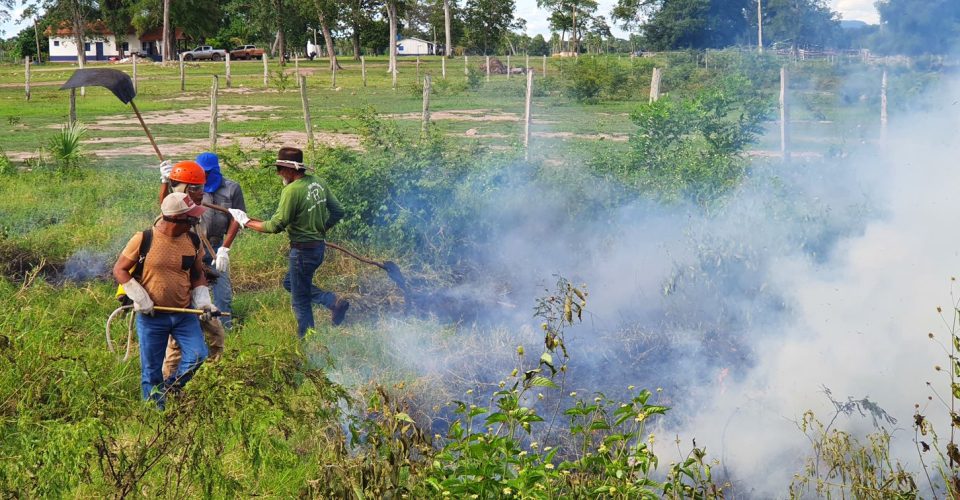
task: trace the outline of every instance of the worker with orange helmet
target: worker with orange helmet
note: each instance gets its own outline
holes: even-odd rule
[[[227,224],[214,224],[216,212],[208,209],[201,217],[200,222],[193,229],[199,237],[205,249],[203,259],[213,294],[213,302],[216,309],[221,311],[230,312],[230,301],[232,294],[228,280],[225,285],[221,281],[226,279],[226,264],[219,259],[214,263],[213,256],[225,253],[223,249],[229,249],[240,227],[235,221],[229,220]],[[205,190],[208,178],[204,168],[197,162],[188,160],[173,164],[167,161],[161,164],[162,183],[160,193],[161,197],[165,197],[168,192],[185,192],[198,206],[208,199]],[[202,319],[201,324],[209,350],[209,361],[216,361],[222,354],[225,342],[225,324],[217,316]],[[163,368],[164,375],[168,376],[176,371],[182,357],[181,350],[172,337],[168,343]],[[217,266],[216,272],[209,266],[212,262]],[[239,199],[239,204],[244,207],[242,194]],[[230,218],[222,215],[221,218]]]

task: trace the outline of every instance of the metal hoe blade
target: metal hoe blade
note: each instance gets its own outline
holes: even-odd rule
[[[159,159],[163,161],[164,157],[149,130],[133,100],[136,95],[132,80],[129,75],[119,70],[103,68],[93,68],[91,69],[77,69],[73,74],[60,88],[61,90],[92,86],[98,86],[108,88],[123,104],[130,104],[139,122]]]
[[[130,76],[123,72],[115,69],[99,68],[94,68],[90,69],[77,69],[65,84],[61,85],[60,90],[83,87],[90,87],[95,86],[104,87],[108,89],[119,99],[125,104],[130,103],[136,95],[136,93]]]

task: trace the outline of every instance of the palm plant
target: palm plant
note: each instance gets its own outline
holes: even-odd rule
[[[79,122],[75,122],[72,124],[61,126],[60,131],[51,138],[49,144],[49,150],[56,164],[57,171],[62,174],[78,174],[86,159],[83,150],[82,139],[86,132],[85,126]]]

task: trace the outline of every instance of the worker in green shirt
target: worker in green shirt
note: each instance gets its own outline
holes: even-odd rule
[[[241,226],[263,233],[277,233],[286,231],[290,240],[289,267],[283,282],[284,288],[291,293],[293,310],[298,323],[298,334],[302,339],[309,328],[314,328],[313,304],[320,304],[331,310],[333,325],[339,325],[344,319],[350,303],[331,292],[322,290],[313,284],[314,274],[323,262],[326,232],[344,217],[344,210],[334,194],[316,177],[307,173],[302,151],[296,148],[284,147],[279,150],[278,159],[275,164],[277,174],[283,179],[284,187],[281,193],[278,209],[273,217],[267,221],[251,220],[243,210],[233,209],[228,210]]]

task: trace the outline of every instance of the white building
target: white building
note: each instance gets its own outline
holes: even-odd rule
[[[124,57],[134,53],[141,56],[159,60],[162,54],[161,29],[149,31],[138,37],[132,28],[124,35],[119,38],[107,28],[103,22],[99,20],[88,24],[85,33],[85,45],[84,50],[87,61],[106,61],[112,58]],[[54,62],[72,62],[77,60],[77,50],[72,28],[69,23],[63,23],[55,34],[49,28],[45,33],[48,37],[50,60]],[[176,29],[175,34],[178,42],[183,40],[183,34],[181,29]]]
[[[402,37],[397,42],[397,55],[435,55],[435,48],[433,43],[421,39],[409,37]]]

